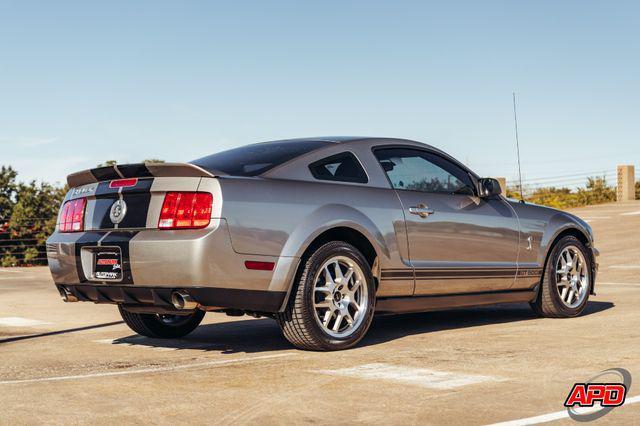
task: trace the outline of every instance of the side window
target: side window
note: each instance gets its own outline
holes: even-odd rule
[[[345,152],[314,162],[308,166],[312,174],[316,179],[323,180],[364,183],[368,183],[368,179],[366,174],[360,163],[355,156],[355,155],[349,152]]]
[[[376,149],[375,154],[377,158],[388,177],[394,189],[439,193],[474,195],[473,184],[467,172],[456,165],[434,154],[425,151],[401,148]]]

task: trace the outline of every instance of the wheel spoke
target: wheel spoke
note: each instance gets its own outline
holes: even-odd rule
[[[351,315],[350,313],[346,313],[344,317],[346,321],[350,327],[353,326],[354,320]]]
[[[339,312],[336,316],[336,318],[332,329],[333,329],[334,332],[338,332],[341,324],[342,323],[343,315],[340,313]]]
[[[569,292],[567,299],[566,298],[567,303],[571,304],[573,301],[574,296],[575,292],[572,288]]]
[[[360,280],[356,280],[350,290],[350,294],[354,296],[353,297],[355,300],[355,295],[358,290],[361,286],[361,282]]]
[[[562,291],[560,295],[560,298],[564,301],[569,289],[567,286],[565,286]]]
[[[344,278],[342,271],[342,270],[338,261],[337,261],[335,262],[334,263],[335,277],[335,281],[342,283]]]
[[[350,267],[346,274],[344,276],[344,283],[347,284],[348,284],[350,280],[353,275],[354,271],[353,268]]]
[[[333,315],[333,311],[330,309],[328,309],[325,313],[324,317],[322,322],[325,327],[328,327],[329,322],[331,318]]]
[[[329,270],[328,266],[327,265],[324,269],[324,275],[326,286],[330,288],[331,290],[335,286],[335,282]]]

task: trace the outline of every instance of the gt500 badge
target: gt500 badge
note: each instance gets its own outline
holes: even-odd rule
[[[118,198],[111,207],[110,212],[110,217],[111,221],[115,224],[119,224],[124,218],[126,214],[127,210],[127,206],[124,200]]]

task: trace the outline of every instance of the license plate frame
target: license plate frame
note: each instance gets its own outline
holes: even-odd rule
[[[122,264],[122,255],[120,247],[105,247],[94,251],[93,256],[93,279],[103,281],[121,281],[123,277]]]

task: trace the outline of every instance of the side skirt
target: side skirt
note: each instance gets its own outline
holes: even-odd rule
[[[376,313],[386,314],[391,313],[409,313],[442,310],[453,308],[457,308],[490,305],[505,303],[516,303],[529,302],[535,299],[537,292],[537,286],[531,289],[458,294],[452,294],[425,296],[417,296],[382,298],[378,299],[376,305]]]

